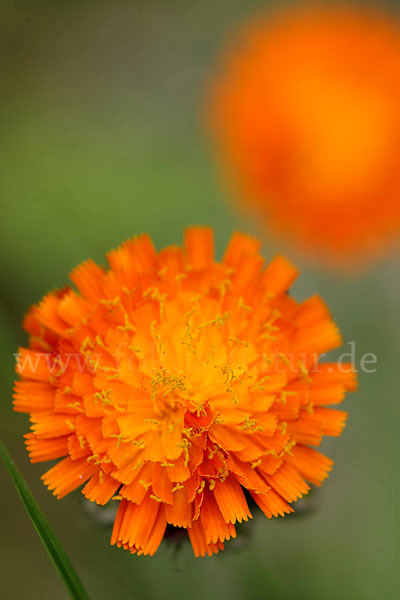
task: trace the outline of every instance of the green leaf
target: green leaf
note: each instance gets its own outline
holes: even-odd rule
[[[41,540],[63,580],[71,595],[76,600],[90,600],[80,580],[66,554],[49,525],[22,476],[0,439],[0,455],[17,489],[18,493],[31,520]]]

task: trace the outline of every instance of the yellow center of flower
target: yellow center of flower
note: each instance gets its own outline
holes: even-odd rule
[[[257,427],[257,421],[251,414],[249,405],[251,389],[263,390],[261,379],[266,379],[270,365],[257,351],[255,342],[239,337],[237,327],[229,311],[221,312],[220,302],[200,295],[194,297],[192,293],[181,294],[179,300],[164,301],[158,321],[142,322],[136,318],[133,330],[125,331],[130,340],[117,345],[115,371],[106,385],[101,374],[102,366],[96,373],[96,386],[108,385],[99,392],[110,412],[118,408],[119,444],[136,442],[143,451],[140,458],[164,461],[175,459],[182,455],[193,434],[193,427],[205,432],[201,419],[207,418],[206,428],[212,432],[214,424],[240,424],[243,431]],[[274,339],[269,330],[274,316],[256,326],[256,337],[263,341],[267,337]],[[239,299],[236,310],[243,313],[242,325],[247,324],[250,316],[248,307]],[[121,384],[126,384],[124,403],[120,399]],[[134,314],[128,320],[134,322]]]

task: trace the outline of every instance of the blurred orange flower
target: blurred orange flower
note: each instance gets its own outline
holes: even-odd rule
[[[78,291],[66,288],[49,294],[27,314],[24,325],[30,336],[29,348],[20,349],[16,368],[22,379],[15,384],[14,410],[31,414],[32,430],[25,438],[31,462],[62,459],[42,476],[45,483],[59,499],[84,484],[83,496],[102,505],[113,499],[119,502],[111,542],[137,554],[154,555],[169,525],[186,529],[196,556],[215,553],[222,549],[224,541],[236,536],[234,524],[251,518],[244,491],[248,491],[268,518],[292,512],[291,504],[310,489],[306,481],[320,486],[333,462],[310,446],[318,446],[324,435],[340,436],[347,414],[330,406],[342,401],[346,391],[355,389],[355,376],[348,364],[318,363],[319,354],[340,345],[340,336],[323,302],[316,296],[299,304],[286,293],[298,271],[281,256],[264,268],[257,240],[235,233],[220,264],[213,259],[213,234],[209,228],[190,228],[185,235],[185,248],[169,247],[157,253],[147,235],[129,241],[108,254],[109,270],[103,269],[90,260],[78,266],[70,276]]]
[[[211,123],[225,170],[236,187],[244,203],[253,205],[277,233],[284,233],[302,249],[341,261],[377,253],[399,231],[400,219],[400,28],[393,18],[367,8],[324,6],[296,7],[255,22],[246,28],[227,55],[212,88]]]

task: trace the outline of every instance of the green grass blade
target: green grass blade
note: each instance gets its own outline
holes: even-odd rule
[[[76,600],[90,600],[80,580],[66,554],[49,525],[17,467],[0,440],[0,455],[17,489],[18,493],[31,520],[41,540],[63,580],[71,595]]]

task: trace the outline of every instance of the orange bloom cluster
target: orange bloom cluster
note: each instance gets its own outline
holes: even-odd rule
[[[25,440],[32,462],[62,459],[42,476],[45,483],[59,499],[84,484],[82,494],[88,499],[102,505],[113,499],[119,502],[111,542],[138,554],[154,555],[169,525],[186,528],[196,556],[210,555],[223,549],[223,542],[235,536],[235,523],[251,518],[244,490],[248,492],[268,518],[293,512],[292,503],[310,490],[307,481],[319,486],[330,470],[333,462],[311,447],[319,445],[324,435],[340,435],[347,413],[330,407],[343,399],[346,390],[355,389],[355,377],[346,364],[318,363],[318,355],[340,344],[340,336],[323,302],[316,296],[299,304],[286,293],[298,271],[280,255],[265,268],[257,240],[239,233],[233,235],[221,263],[213,259],[213,234],[209,228],[192,228],[186,231],[184,249],[173,245],[157,253],[148,235],[134,238],[108,254],[109,270],[87,260],[70,274],[76,288],[48,293],[27,315],[24,325],[30,336],[29,348],[20,348],[17,369],[22,379],[15,384],[14,409],[31,415],[32,428]]]
[[[301,248],[314,254],[322,250],[324,256],[337,263],[379,253],[400,231],[400,27],[394,18],[368,8],[326,5],[291,8],[248,26],[228,53],[212,88],[211,123],[224,166],[244,203],[253,206],[277,232],[285,234]]]

